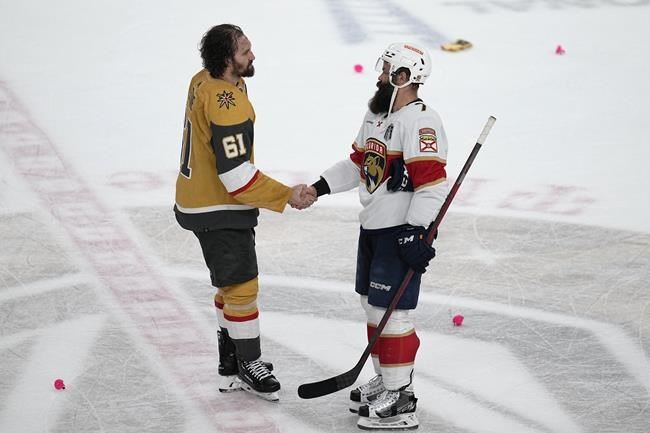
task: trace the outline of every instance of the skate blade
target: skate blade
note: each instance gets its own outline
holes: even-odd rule
[[[374,418],[360,417],[357,424],[360,429],[367,430],[404,430],[417,429],[419,425],[419,422],[415,413],[409,413],[407,414],[402,414],[387,418]]]
[[[268,401],[275,402],[279,401],[279,396],[278,392],[273,392],[267,393],[259,392],[255,390],[247,384],[245,382],[241,382],[241,389],[254,395],[260,398]]]
[[[220,392],[224,393],[228,393],[237,391],[242,390],[242,382],[236,374],[231,376],[221,376],[221,381],[218,388]]]

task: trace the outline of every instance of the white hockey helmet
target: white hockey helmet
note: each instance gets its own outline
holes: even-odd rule
[[[431,72],[431,60],[429,55],[425,49],[409,43],[400,42],[391,44],[386,48],[381,56],[377,61],[375,68],[380,73],[383,69],[383,62],[388,62],[390,65],[389,75],[392,77],[400,67],[407,68],[410,72],[410,77],[408,82],[400,87],[404,87],[409,84],[413,83],[418,84],[423,84],[429,76]]]

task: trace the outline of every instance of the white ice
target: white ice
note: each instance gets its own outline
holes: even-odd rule
[[[431,51],[435,70],[420,95],[441,114],[449,140],[448,176],[454,180],[490,114],[498,119],[444,222],[436,244],[438,256],[425,276],[416,321],[422,343],[415,370],[421,432],[609,432],[646,433],[650,428],[650,290],[650,179],[649,162],[650,68],[650,0],[508,0],[504,1],[324,0],[257,2],[83,2],[72,0],[53,3],[0,1],[0,432],[237,432],[358,432],[354,416],[347,411],[347,390],[315,400],[300,400],[295,391],[300,384],[330,377],[354,366],[365,347],[364,319],[353,291],[358,204],[355,192],[321,198],[312,210],[262,213],[257,237],[261,276],[261,318],[263,349],[283,385],[279,404],[267,403],[242,393],[225,395],[217,392],[215,320],[211,287],[196,238],[178,227],[171,212],[186,92],[190,77],[201,66],[197,46],[202,34],[213,24],[231,22],[242,26],[254,45],[256,75],[247,82],[256,113],[256,165],[285,183],[314,182],[322,170],[347,155],[377,78],[373,63],[386,44],[400,39],[425,45]],[[439,44],[460,38],[473,42],[473,49],[457,53],[442,52]],[[57,391],[51,386],[57,377],[66,380],[66,390]],[[450,324],[454,314],[466,316],[462,327]],[[360,379],[373,375],[368,363]],[[567,54],[554,54],[560,44]]]

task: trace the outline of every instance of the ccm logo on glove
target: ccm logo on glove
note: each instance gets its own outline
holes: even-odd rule
[[[435,249],[427,243],[426,238],[427,231],[424,227],[407,225],[402,229],[398,231],[396,239],[399,247],[399,254],[402,260],[415,272],[424,273],[431,259],[435,257]]]
[[[415,238],[415,235],[411,235],[406,237],[400,238],[398,238],[398,242],[400,245],[404,245],[411,242],[414,242]]]

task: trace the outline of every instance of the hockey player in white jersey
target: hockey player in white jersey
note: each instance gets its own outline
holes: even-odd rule
[[[419,88],[431,73],[431,59],[423,48],[407,43],[393,43],[383,52],[377,63],[378,89],[369,103],[369,109],[353,144],[351,156],[327,169],[312,187],[318,195],[339,193],[357,187],[362,206],[355,289],[366,313],[368,339],[372,335],[410,267],[416,272],[372,351],[372,359],[376,375],[369,383],[362,385],[350,392],[350,410],[359,414],[358,426],[363,429],[410,429],[418,427],[413,379],[415,359],[420,342],[416,334],[411,312],[417,306],[421,277],[436,251],[426,243],[426,229],[438,213],[448,192],[445,168],[447,155],[447,140],[440,116],[417,96]]]

